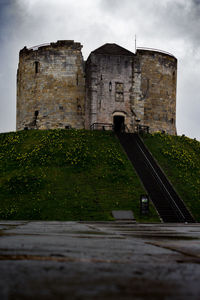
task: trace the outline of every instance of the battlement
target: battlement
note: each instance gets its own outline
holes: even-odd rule
[[[46,43],[38,45],[33,46],[29,48],[28,48],[25,46],[20,52],[20,56],[24,54],[28,54],[35,51],[41,51],[53,49],[65,48],[66,49],[76,50],[80,51],[81,50],[83,46],[78,42],[74,42],[74,40],[59,40],[56,42]]]
[[[156,54],[164,56],[167,56],[172,58],[176,60],[177,62],[177,58],[172,54],[168,52],[161,50],[152,48],[142,47],[137,47],[136,51],[136,55],[139,54],[144,54],[149,55],[147,54],[151,55]]]

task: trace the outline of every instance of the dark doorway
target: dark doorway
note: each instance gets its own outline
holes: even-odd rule
[[[114,131],[117,132],[123,132],[125,128],[124,121],[124,117],[122,116],[114,116],[113,120],[114,122]]]

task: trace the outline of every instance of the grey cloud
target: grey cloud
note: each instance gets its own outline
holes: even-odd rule
[[[197,6],[200,5],[200,0],[192,0],[195,6],[196,4]]]
[[[184,34],[185,38],[193,42],[193,39],[199,40],[200,38],[199,32],[200,18],[199,19],[200,13],[199,0],[193,0],[190,2],[182,0],[182,1],[175,0],[171,1],[163,1],[129,0],[101,0],[101,9],[103,9],[105,14],[109,14],[116,17],[120,20],[123,19],[125,23],[129,21],[134,24],[138,22],[138,29],[145,33],[149,31],[151,35],[155,35],[160,37],[164,36],[170,38],[179,38]]]
[[[183,133],[200,138],[200,128],[197,114],[200,110],[200,103],[198,93],[198,83],[200,75],[200,51],[199,47],[200,37],[200,0],[129,0],[74,0],[0,0],[0,58],[1,62],[0,77],[0,131],[15,130],[16,73],[19,50],[25,46],[31,46],[60,39],[73,39],[82,43],[85,59],[91,51],[107,42],[115,42],[131,50],[134,48],[134,35],[137,34],[138,46],[144,46],[158,48],[171,52],[179,59],[177,111],[177,125],[179,134]]]
[[[179,3],[174,3],[170,2],[167,7],[165,11],[160,11],[160,17],[163,21],[168,27],[168,29],[173,36],[177,38],[181,37],[187,39],[195,46],[198,46],[198,43],[200,39],[199,29],[200,25],[200,7],[193,2],[190,3],[190,5],[186,5]]]

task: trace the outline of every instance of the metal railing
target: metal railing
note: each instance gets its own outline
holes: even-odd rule
[[[149,126],[138,124],[136,126],[136,131],[138,134],[143,133],[149,133]]]
[[[30,48],[27,49],[30,50],[34,50],[32,51],[37,50],[38,50],[38,48],[46,46],[49,46],[51,44],[49,43],[45,43],[43,44],[42,44],[30,47]]]
[[[90,130],[101,130],[105,131],[107,130],[114,131],[114,124],[108,123],[94,123],[90,125]],[[136,133],[149,133],[149,126],[138,124],[136,126]],[[130,133],[130,131],[127,125],[125,124],[124,124],[119,132],[124,133],[122,132]]]
[[[137,47],[136,50],[142,50],[153,51],[158,52],[169,55],[175,58],[176,58],[173,54],[169,53],[169,52],[158,49],[151,48],[145,47]]]
[[[106,130],[110,130],[112,131],[114,129],[113,124],[109,123],[92,123],[94,124],[90,125],[90,130],[101,130],[105,131]]]
[[[90,126],[90,130],[104,130],[102,131],[108,130],[113,131],[115,130],[114,125],[115,124],[107,123],[94,123]],[[127,125],[125,124],[123,124],[121,130],[118,131],[122,133],[123,132],[130,133],[130,131]]]
[[[130,133],[130,131],[127,125],[124,125],[124,132]]]
[[[174,198],[171,194],[170,190],[174,188],[172,187],[165,176],[165,175],[157,164],[154,160],[149,151],[142,140],[139,136],[137,136],[136,143],[141,152],[146,160],[149,166],[151,174],[153,175],[155,179],[165,192],[168,196],[170,200],[170,202],[172,206],[175,210],[174,211],[177,216],[181,222],[184,221],[185,223],[185,217],[181,210],[177,204]],[[162,177],[164,176],[165,180],[165,183],[161,177],[162,174]],[[167,180],[167,184],[166,186],[166,182]],[[168,184],[168,188],[167,186]],[[170,189],[169,188],[170,185]]]

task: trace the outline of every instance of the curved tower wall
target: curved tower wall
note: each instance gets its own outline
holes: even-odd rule
[[[68,126],[75,128],[84,128],[84,114],[85,92],[84,64],[81,52],[82,45],[73,41],[60,41],[45,46],[37,47],[30,49],[25,48],[20,51],[17,78],[17,130],[21,130],[25,128],[32,129],[64,128]]]
[[[176,93],[177,71],[177,59],[173,56],[160,52],[145,50],[137,50],[137,51],[134,63],[134,95],[135,93],[134,109],[138,118],[140,118],[140,122],[142,125],[146,125],[150,127],[150,132],[160,131],[163,130],[168,133],[173,135],[176,134]]]

